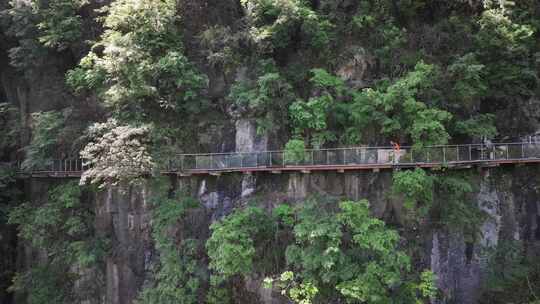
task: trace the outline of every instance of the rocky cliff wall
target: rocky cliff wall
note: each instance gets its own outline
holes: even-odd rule
[[[493,249],[504,241],[517,240],[532,247],[540,242],[540,229],[538,223],[540,216],[539,199],[536,178],[529,178],[538,166],[483,169],[478,175],[474,202],[486,213],[479,239],[472,242],[464,236],[451,229],[440,228],[435,225],[425,225],[416,234],[417,240],[412,239],[412,234],[406,232],[403,242],[416,242],[421,258],[415,263],[417,267],[430,267],[437,275],[437,282],[444,300],[439,303],[479,303],[482,290],[487,279],[489,249]],[[390,195],[391,171],[373,172],[363,172],[337,173],[333,172],[302,174],[295,173],[242,175],[238,174],[198,177],[176,177],[170,180],[170,187],[186,190],[200,201],[200,212],[195,213],[190,221],[200,233],[202,238],[208,237],[208,225],[250,202],[270,209],[282,202],[301,203],[303,199],[316,195],[347,199],[369,199],[373,214],[402,231],[400,224],[404,217],[401,199]],[[96,227],[99,232],[109,236],[113,244],[110,256],[106,259],[105,282],[103,293],[104,303],[131,304],[144,284],[151,284],[152,269],[158,259],[151,235],[152,222],[148,202],[150,194],[146,187],[126,187],[106,190],[96,196]],[[244,282],[245,292],[258,299],[257,303],[285,303],[279,296],[261,287],[262,278],[252,277]],[[246,193],[243,185],[246,179],[252,180],[250,193]],[[29,251],[24,250],[27,261]]]

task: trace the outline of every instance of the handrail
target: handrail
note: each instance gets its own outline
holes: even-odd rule
[[[468,164],[478,162],[533,160],[540,160],[540,142],[510,142],[510,143],[444,145],[429,146],[419,149],[409,146],[402,147],[398,150],[388,146],[367,146],[315,149],[310,149],[294,152],[288,152],[283,150],[265,151],[206,153],[198,154],[194,153],[178,154],[163,161],[164,166],[157,169],[170,172],[230,171],[253,168],[266,168],[270,170],[281,168],[301,167],[310,168],[365,166],[364,167],[387,165],[395,166],[404,165],[410,166],[426,164],[436,165],[453,164]],[[25,169],[18,162],[17,169],[21,172],[83,172],[88,168],[81,158],[73,159],[53,160],[41,168]]]
[[[507,143],[503,142],[501,143],[493,143],[488,145],[481,143],[463,144],[441,145],[433,145],[424,147],[423,149],[438,148],[442,148],[474,146],[492,146],[499,145],[497,146],[508,145],[540,145],[540,143],[520,142],[511,142]],[[204,156],[219,155],[242,154],[265,153],[275,153],[284,152],[287,150],[264,150],[260,151],[239,151],[223,152],[201,153],[182,153],[176,154],[179,156]],[[302,150],[306,152],[315,151],[326,151],[345,150],[368,149],[393,149],[393,146],[356,146],[354,147],[341,147],[331,148],[309,149]],[[410,149],[415,147],[407,144],[407,146],[401,146],[400,149]]]

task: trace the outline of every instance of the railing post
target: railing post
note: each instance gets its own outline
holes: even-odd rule
[[[521,152],[522,156],[522,160],[523,159],[525,158],[524,145],[525,144],[521,143],[521,150],[522,154]]]
[[[195,155],[195,169],[198,169],[198,157],[199,156]]]
[[[471,145],[467,146],[469,147],[469,161],[472,161],[472,146]]]
[[[311,165],[314,166],[314,150],[311,150]]]
[[[181,155],[180,158],[181,158],[180,160],[181,162],[180,167],[180,171],[184,171],[184,160],[185,156],[183,155]]]
[[[326,164],[329,165],[330,165],[329,158],[329,151],[327,150],[325,150],[326,154]]]
[[[484,146],[485,145],[481,144],[480,149],[480,159],[483,160],[484,160]]]
[[[447,163],[446,162],[446,146],[443,146],[443,164]]]
[[[212,153],[210,156],[210,168],[208,169],[213,169],[214,165],[214,157]]]
[[[413,149],[411,146],[410,151],[410,162],[411,164],[414,163],[413,153]]]
[[[343,149],[343,165],[346,165],[346,149]]]
[[[271,151],[267,153],[269,153],[269,166],[272,167],[272,152]]]
[[[243,168],[243,160],[244,156],[243,158],[243,153],[238,154],[240,155],[240,168]]]
[[[459,146],[456,146],[456,162],[459,162]]]

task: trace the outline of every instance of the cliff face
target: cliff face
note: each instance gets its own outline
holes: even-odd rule
[[[517,241],[532,249],[528,252],[534,255],[540,239],[539,215],[539,193],[535,188],[536,180],[531,178],[536,167],[495,168],[485,169],[478,173],[478,183],[474,203],[479,205],[487,214],[481,228],[479,240],[471,241],[458,232],[427,225],[413,234],[408,234],[403,242],[415,242],[418,256],[415,267],[432,269],[437,276],[437,284],[443,296],[440,303],[480,303],[482,293],[487,283],[489,269],[488,258],[499,245],[509,241]],[[234,174],[217,177],[179,177],[171,180],[171,186],[190,191],[200,201],[200,211],[193,215],[190,221],[203,239],[208,237],[208,226],[233,210],[244,206],[249,201],[255,199],[257,205],[270,209],[283,202],[299,202],[312,195],[320,195],[352,199],[368,198],[373,214],[384,219],[391,225],[398,225],[403,215],[402,200],[388,195],[391,184],[391,172],[357,172],[355,173],[267,174],[241,175]],[[106,260],[105,279],[103,293],[104,303],[132,303],[143,286],[152,282],[152,270],[158,258],[150,233],[152,222],[147,201],[149,193],[144,187],[127,187],[123,189],[109,189],[96,196],[96,226],[100,232],[110,237],[113,245],[110,256]],[[256,273],[244,281],[245,296],[249,295],[250,303],[288,303],[278,295],[261,287],[262,279]],[[246,184],[253,190],[246,192]]]
[[[409,98],[426,99],[426,107],[438,102],[457,119],[461,115],[469,119],[462,126],[486,113],[493,114],[502,138],[507,139],[538,127],[538,90],[533,70],[521,73],[525,66],[535,69],[531,60],[538,34],[532,25],[520,19],[533,16],[533,10],[514,19],[520,22],[503,28],[510,42],[525,41],[498,55],[496,51],[508,41],[503,40],[495,50],[473,30],[490,31],[491,19],[463,25],[461,19],[481,18],[481,5],[469,0],[465,7],[420,1],[411,8],[399,6],[399,1],[390,1],[393,6],[363,7],[354,17],[348,13],[359,9],[356,1],[290,1],[309,3],[309,9],[334,23],[333,42],[328,49],[311,46],[312,40],[325,38],[327,28],[310,36],[309,30],[315,28],[293,9],[265,18],[255,18],[256,5],[247,6],[236,0],[181,1],[179,12],[185,56],[209,79],[202,95],[211,109],[199,112],[188,129],[195,137],[181,149],[192,152],[262,151],[282,148],[296,131],[292,119],[286,119],[270,130],[259,131],[261,118],[289,117],[289,104],[280,105],[278,101],[288,95],[291,86],[297,91],[289,103],[303,98],[306,102],[328,95],[345,109],[357,97],[333,92],[338,87],[312,86],[310,69],[324,67],[337,78],[332,80],[350,89],[376,88],[379,82],[386,86],[413,70],[414,63],[424,61],[439,64],[436,70],[462,81],[427,90]],[[269,210],[281,203],[302,204],[303,200],[315,196],[369,201],[372,213],[400,232],[402,247],[413,248],[413,266],[418,270],[429,268],[436,274],[442,303],[490,303],[482,295],[494,267],[488,264],[497,251],[504,251],[508,244],[519,247],[520,253],[532,256],[540,254],[540,197],[538,165],[470,169],[475,190],[471,195],[472,201],[484,214],[479,232],[472,237],[463,233],[460,227],[444,227],[433,215],[417,225],[410,224],[402,198],[392,193],[392,171],[339,172],[224,174],[220,176],[188,177],[170,177],[168,187],[184,191],[197,199],[199,206],[188,218],[187,222],[170,230],[179,242],[185,230],[195,231],[196,237],[203,242],[210,236],[210,225],[239,208],[254,204]],[[71,109],[64,127],[77,133],[66,141],[80,137],[87,124],[109,118],[95,91],[77,95],[66,86],[66,75],[90,50],[85,40],[97,40],[103,30],[93,9],[102,7],[110,1],[92,1],[75,13],[82,18],[81,38],[62,50],[33,46],[37,52],[23,57],[31,64],[21,67],[14,63],[14,49],[36,42],[37,25],[25,19],[10,18],[4,10],[28,2],[0,0],[0,101],[13,105],[19,110],[20,134],[16,147],[0,151],[0,162],[23,158],[34,131],[32,112]],[[100,294],[85,303],[133,304],[141,290],[155,282],[154,272],[160,257],[152,236],[151,193],[149,187],[123,185],[93,192],[86,198],[95,217],[95,233],[109,240],[110,246],[102,266],[74,271],[81,275],[75,287],[84,286],[88,280],[99,286]],[[2,277],[0,288],[9,287],[13,273],[43,262],[47,253],[16,237],[16,228],[0,217],[0,246]],[[330,145],[339,145],[350,138],[341,137],[345,132],[353,137],[360,133],[364,144],[387,144],[389,137],[370,124],[341,129],[337,108],[330,107],[323,122],[337,139]],[[262,288],[262,275],[255,273],[236,283],[236,303],[288,303],[278,292]],[[24,194],[24,199],[39,207],[59,180],[29,179],[15,184]],[[247,86],[248,102],[269,99],[268,109],[236,103],[230,95],[234,86]],[[493,72],[498,61],[502,61],[505,73],[517,70],[524,79],[508,76],[502,85]],[[26,295],[0,292],[0,302],[24,304]],[[283,77],[274,96],[264,84],[269,75]],[[458,134],[455,141],[479,139],[485,126],[481,125],[469,135]],[[260,77],[258,65],[272,61],[274,70]],[[261,45],[247,37],[257,31],[277,37],[260,37]],[[392,118],[404,111],[395,104],[387,117]],[[204,276],[209,277],[208,259],[203,252]],[[63,156],[76,152],[69,149],[54,151]],[[5,205],[16,204],[14,200],[6,203],[0,201],[1,213]],[[304,132],[309,137],[318,131],[307,128]],[[373,107],[367,116],[382,114]],[[444,197],[434,197],[438,204],[444,204]],[[389,19],[396,24],[383,29]],[[284,114],[271,111],[278,107]],[[492,82],[476,84],[480,79]],[[396,137],[407,137],[398,131]],[[517,37],[511,35],[516,28]]]

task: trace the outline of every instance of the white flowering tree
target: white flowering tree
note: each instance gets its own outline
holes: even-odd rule
[[[88,131],[90,141],[80,154],[86,168],[81,177],[80,184],[92,183],[102,187],[106,185],[116,185],[120,182],[127,182],[132,183],[151,173],[153,166],[153,161],[148,149],[150,128],[146,126],[136,127],[119,125],[115,119],[110,119],[104,123],[97,123],[90,127]]]

